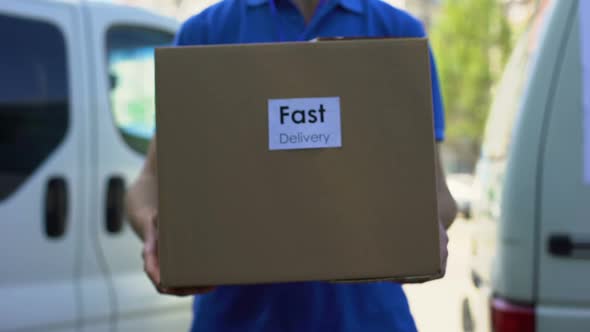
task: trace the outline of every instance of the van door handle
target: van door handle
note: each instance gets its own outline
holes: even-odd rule
[[[123,227],[124,204],[125,186],[125,180],[119,176],[112,176],[108,181],[105,202],[105,225],[107,232],[114,234],[120,232]]]
[[[66,228],[68,208],[68,190],[66,180],[62,177],[53,177],[48,180],[45,196],[45,234],[50,238],[57,238],[61,237],[65,234]]]
[[[548,250],[552,255],[560,257],[566,257],[577,258],[590,259],[590,235],[578,235],[572,236],[565,234],[554,234],[549,237]]]

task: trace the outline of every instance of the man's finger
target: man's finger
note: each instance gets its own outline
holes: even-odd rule
[[[160,282],[160,274],[158,260],[156,256],[150,251],[145,252],[144,250],[144,269],[149,278],[156,287]]]
[[[152,216],[150,221],[152,226],[153,226],[153,229],[157,231],[158,227],[158,214],[156,211]]]
[[[440,241],[440,254],[442,275],[440,276],[443,277],[446,273],[446,269],[448,257],[448,235],[445,229],[441,223],[439,223]]]

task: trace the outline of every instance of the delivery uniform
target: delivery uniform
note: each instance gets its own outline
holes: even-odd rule
[[[417,331],[405,295],[400,285],[392,282],[341,284],[322,282],[306,282],[263,285],[217,287],[215,291],[195,298],[192,330],[199,332],[244,331],[269,332],[290,331],[313,332],[339,331],[386,332],[406,332]],[[378,0],[322,0],[311,20],[307,25],[295,5],[290,0],[225,0],[188,19],[181,28],[176,38],[176,45],[190,45],[244,43],[309,40],[318,37],[424,37],[425,33],[421,23],[407,13]],[[436,68],[432,59],[431,64],[435,139],[442,141],[444,133],[444,122],[443,109]]]

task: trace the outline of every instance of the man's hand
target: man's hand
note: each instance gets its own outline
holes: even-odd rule
[[[448,242],[449,242],[447,230],[452,224],[456,216],[457,212],[456,204],[447,186],[444,172],[440,155],[439,146],[437,145],[435,150],[436,176],[437,195],[439,218],[438,217],[439,233],[439,241],[441,273],[437,278],[442,278],[446,274],[446,270],[448,254]],[[404,282],[407,283],[421,283],[425,281],[411,282]]]
[[[442,165],[442,161],[440,157],[440,149],[437,143],[435,152],[436,174],[439,221],[439,237],[441,261],[441,269],[442,273],[441,278],[445,275],[447,262],[448,252],[447,246],[449,241],[447,231],[451,226],[456,216],[457,212],[456,204],[449,190],[446,181],[446,177]]]
[[[142,255],[144,262],[144,270],[156,289],[159,293],[180,296],[185,296],[205,293],[213,290],[215,287],[206,287],[184,288],[174,289],[162,287],[160,284],[160,272],[158,250],[157,213],[153,213],[146,221],[146,226],[144,229],[144,245]]]
[[[213,287],[204,287],[173,289],[162,287],[160,283],[160,270],[158,252],[157,207],[157,182],[156,159],[156,145],[154,140],[151,145],[147,156],[145,164],[138,178],[129,189],[126,199],[127,212],[131,225],[136,233],[143,241],[144,245],[142,255],[144,262],[144,270],[158,292],[165,294],[180,296],[199,294],[213,290]]]

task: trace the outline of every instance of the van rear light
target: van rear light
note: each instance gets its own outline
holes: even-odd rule
[[[533,306],[512,303],[506,300],[499,298],[494,298],[491,302],[491,309],[493,332],[535,332],[535,311]]]

